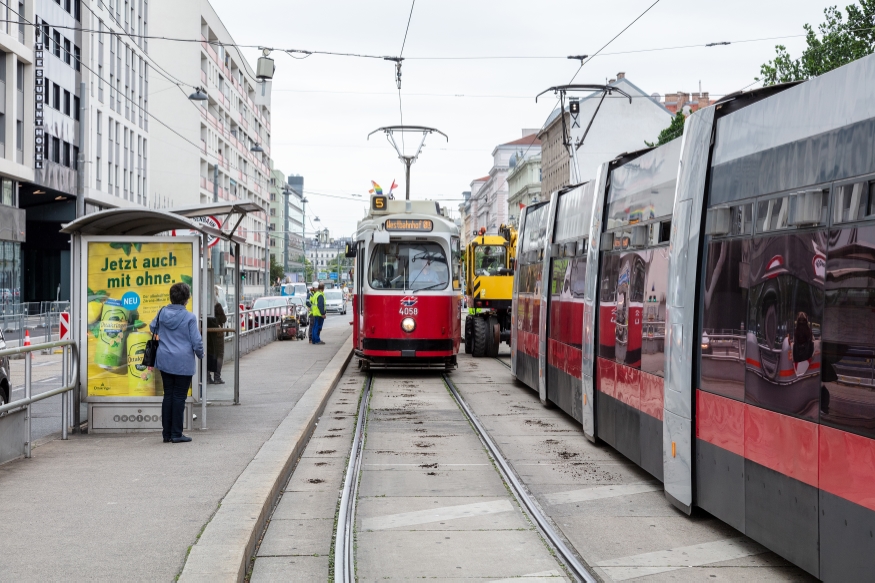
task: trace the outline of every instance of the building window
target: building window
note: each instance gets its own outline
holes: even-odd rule
[[[81,60],[81,51],[78,46],[74,46],[74,67],[76,71],[81,71],[81,66],[80,62]]]
[[[73,101],[73,116],[74,120],[79,121],[80,119],[80,101],[79,97],[74,96]]]
[[[56,57],[61,58],[61,36],[58,31],[54,31],[53,36],[53,40],[54,40],[52,49],[53,53]]]
[[[72,115],[71,114],[71,95],[69,91],[65,90],[63,92],[63,113],[68,116]]]
[[[0,187],[0,204],[11,206],[17,206],[17,202],[15,199],[15,194],[16,190],[14,181],[7,179],[2,179],[2,187]]]
[[[59,85],[52,83],[52,107],[57,110],[60,110],[60,101],[61,89]]]
[[[22,92],[24,88],[24,79],[25,65],[20,61],[16,61],[16,81],[17,91]],[[3,79],[5,82],[5,64],[4,67],[4,72]]]
[[[96,189],[101,191],[102,187],[102,170],[101,157],[96,155],[96,162],[95,166],[96,176]]]
[[[56,163],[60,163],[60,152],[61,148],[60,145],[60,139],[56,137],[51,137],[50,143],[51,145],[50,158],[52,162]]]
[[[64,141],[63,143],[62,160],[62,164],[67,167],[71,167],[71,146],[68,142]]]
[[[19,120],[16,123],[16,149],[23,152],[23,140],[24,138],[23,121]],[[4,132],[5,130],[5,122],[4,124]]]
[[[68,39],[64,38],[63,41],[63,59],[66,64],[71,65],[71,44]]]

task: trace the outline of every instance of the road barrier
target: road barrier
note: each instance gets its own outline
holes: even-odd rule
[[[26,356],[36,351],[63,348],[61,379],[61,387],[33,396],[32,391],[32,358],[24,358],[25,376],[25,398],[0,405],[0,464],[21,457],[30,458],[32,451],[32,404],[59,394],[61,395],[61,431],[63,440],[67,440],[68,422],[68,393],[77,387],[78,369],[78,350],[75,341],[66,340],[0,350],[0,358],[21,355]],[[24,439],[17,443],[17,434]]]

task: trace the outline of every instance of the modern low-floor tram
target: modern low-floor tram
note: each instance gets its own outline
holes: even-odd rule
[[[553,194],[549,201],[528,207],[521,214],[513,308],[512,373],[581,423],[587,438],[606,442],[664,483],[665,496],[684,512],[702,508],[815,576],[825,580],[864,580],[875,572],[875,318],[875,55],[810,80],[733,95],[688,117],[683,138],[656,148],[625,154],[601,165],[594,180]],[[835,101],[837,87],[848,99]]]

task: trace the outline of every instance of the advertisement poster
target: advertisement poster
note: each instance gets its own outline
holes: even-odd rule
[[[193,242],[98,242],[92,241],[88,243],[87,296],[87,345],[88,353],[87,392],[89,397],[113,396],[130,397],[150,397],[164,395],[159,370],[142,366],[142,357],[146,342],[151,338],[150,325],[161,308],[169,304],[169,289],[174,283],[183,282],[193,285]],[[185,307],[192,311],[192,299]]]

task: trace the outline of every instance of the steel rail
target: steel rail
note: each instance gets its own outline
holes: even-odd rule
[[[373,376],[369,374],[366,380],[361,398],[353,441],[343,487],[338,514],[338,520],[335,533],[334,582],[354,583],[355,579],[354,556],[354,534],[356,503],[361,465],[364,436],[364,427],[366,420]]]
[[[443,379],[454,398],[477,432],[520,505],[524,508],[554,549],[561,560],[576,579],[588,583],[596,583],[596,579],[568,546],[538,506],[486,430],[460,394],[448,375],[444,374]]]

